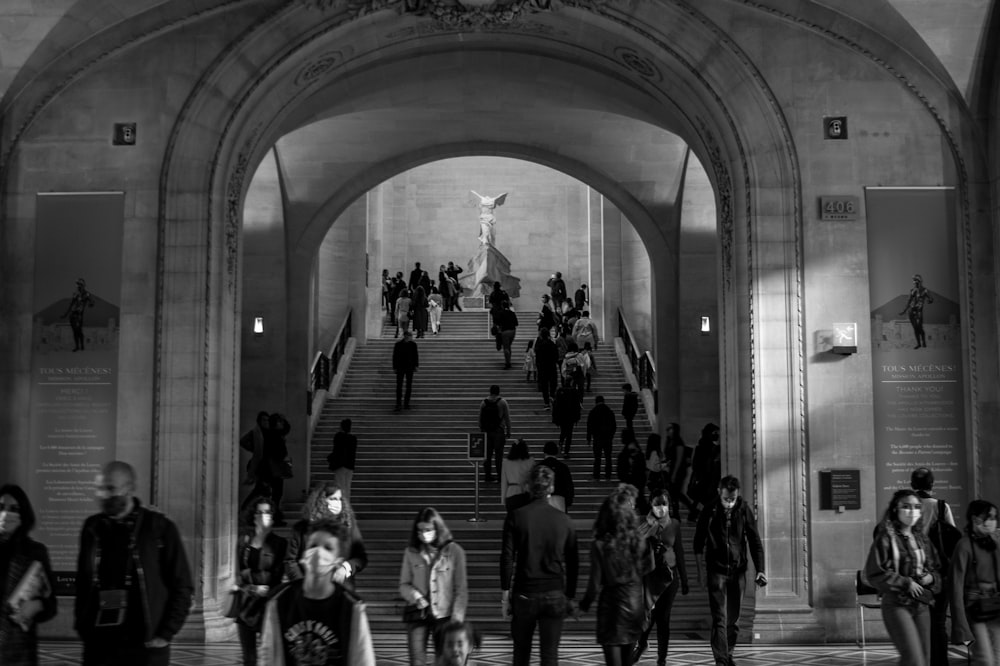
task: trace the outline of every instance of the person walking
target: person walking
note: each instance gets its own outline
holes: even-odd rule
[[[427,291],[421,283],[413,290],[411,311],[412,313],[412,324],[417,338],[423,338],[428,328],[429,319]]]
[[[693,455],[691,479],[689,483],[689,493],[694,503],[694,507],[689,514],[688,518],[689,522],[696,522],[702,509],[714,500],[721,477],[721,448],[719,440],[720,433],[719,426],[713,423],[709,423],[704,426]]]
[[[567,464],[558,459],[560,448],[556,441],[548,440],[543,447],[543,451],[546,457],[539,463],[552,469],[554,473],[554,487],[550,502],[553,506],[567,513],[572,506],[575,496],[575,490],[571,470]]]
[[[327,459],[329,468],[334,474],[334,481],[343,492],[344,499],[349,503],[351,495],[350,490],[355,468],[358,442],[357,438],[352,432],[352,419],[346,418],[340,421],[340,429],[333,437],[332,451],[328,454]]]
[[[756,572],[755,583],[759,588],[767,584],[764,568],[764,555],[763,546],[752,510],[740,496],[740,483],[736,477],[728,475],[720,480],[717,499],[703,512],[697,523],[693,545],[696,556],[704,555],[707,587],[712,618],[711,646],[716,666],[732,666],[734,648],[738,637],[741,606],[745,588],[745,577],[748,563],[747,550]]]
[[[642,634],[645,612],[643,577],[654,569],[653,553],[639,533],[637,515],[635,510],[636,488],[628,484],[620,484],[602,503],[593,527],[593,538],[590,551],[590,575],[586,592],[580,603],[580,609],[586,613],[596,597],[598,601],[596,616],[596,639],[603,649],[605,666],[630,666],[633,647]]]
[[[550,334],[548,328],[540,328],[538,337],[534,346],[539,390],[542,392],[545,409],[550,409],[551,397],[557,389],[559,372],[558,361],[558,352],[554,343],[550,338]]]
[[[534,348],[535,340],[533,339],[528,341],[524,356],[523,365],[522,369],[526,372],[526,381],[529,382],[534,379],[537,383],[537,371]]]
[[[269,497],[256,497],[242,513],[236,558],[238,569],[238,590],[232,593],[239,596],[239,614],[235,617],[242,654],[244,666],[257,666],[258,638],[262,629],[263,618],[267,600],[271,592],[281,584],[288,545],[287,540],[273,531],[274,517],[274,507]]]
[[[921,500],[921,509],[923,532],[933,544],[937,551],[942,579],[942,590],[935,597],[934,604],[930,607],[931,629],[931,655],[930,666],[948,666],[948,622],[950,599],[949,590],[950,558],[953,550],[961,536],[961,532],[957,529],[951,509],[945,500],[935,498],[933,493],[934,475],[930,468],[920,467],[912,472],[910,486]]]
[[[643,516],[649,509],[644,496],[646,484],[646,461],[642,451],[636,439],[634,431],[628,427],[621,431],[622,449],[617,458],[617,474],[620,482],[636,487],[637,495],[635,502],[637,512]]]
[[[580,349],[584,349],[587,343],[590,343],[591,349],[596,350],[599,340],[597,325],[590,317],[590,311],[584,310],[581,316],[574,325],[572,335],[577,344]]]
[[[307,537],[314,525],[323,522],[330,522],[345,527],[348,539],[342,542],[344,550],[338,564],[331,572],[334,582],[353,590],[355,577],[365,569],[368,563],[367,550],[355,516],[348,502],[344,498],[342,490],[335,482],[325,482],[317,485],[311,490],[304,503],[302,511],[303,518],[295,523],[291,528],[286,556],[284,562],[285,576],[289,581],[301,578],[305,572],[302,562]]]
[[[0,615],[0,664],[7,666],[37,666],[39,662],[37,624],[51,620],[57,613],[57,602],[53,586],[54,578],[47,547],[29,536],[36,523],[35,513],[27,495],[21,487],[13,484],[0,485],[0,571],[5,572],[0,578],[0,598],[3,602],[3,611]]]
[[[599,479],[601,470],[601,460],[604,459],[605,479],[611,479],[612,473],[612,446],[614,435],[617,430],[617,424],[614,413],[605,403],[603,396],[599,395],[595,397],[595,406],[588,412],[587,423],[587,444],[591,446],[594,458],[592,475],[594,479]]]
[[[421,283],[424,273],[420,262],[415,262],[415,268],[411,271],[407,283],[407,287],[412,293]]]
[[[560,432],[558,445],[564,459],[570,459],[572,440],[574,428],[581,418],[581,400],[580,395],[574,387],[560,387],[556,392],[552,407],[552,422],[560,427]]]
[[[625,427],[629,428],[633,428],[634,419],[638,411],[639,401],[638,393],[634,392],[631,383],[622,383],[623,399],[621,413],[625,422]]]
[[[449,261],[445,272],[452,288],[452,295],[451,310],[462,311],[461,302],[460,300],[463,293],[459,280],[459,276],[464,270],[460,267],[455,266],[454,262]]]
[[[589,303],[589,299],[587,291],[587,285],[583,282],[574,294],[574,307],[581,312],[583,312],[585,308]]]
[[[512,311],[508,299],[502,302],[500,311],[495,319],[495,324],[498,328],[500,341],[504,356],[505,364],[505,369],[511,369],[512,344],[515,338],[518,321],[516,313]]]
[[[566,286],[561,273],[557,271],[547,280],[547,285],[550,289],[550,294],[556,311],[561,311],[562,303],[566,300],[567,292]]]
[[[319,521],[308,528],[301,559],[305,575],[281,587],[269,601],[265,613],[261,643],[261,661],[269,666],[312,666],[316,664],[344,666],[375,666],[376,663],[365,606],[352,590],[336,583],[332,574],[340,565],[350,539],[347,526],[329,521]]]
[[[895,492],[880,523],[876,526],[864,570],[867,581],[881,593],[881,610],[886,629],[900,656],[899,666],[927,666],[930,662],[930,618],[929,605],[942,586],[936,551],[922,531],[921,501],[912,489],[902,489]]]
[[[507,457],[503,461],[502,468],[500,472],[500,498],[507,511],[510,512],[525,505],[531,501],[530,490],[530,474],[535,462],[532,460],[527,442],[522,438],[511,444]]]
[[[435,655],[441,652],[443,637],[441,630],[450,622],[464,620],[468,603],[468,593],[465,551],[454,540],[442,517],[433,507],[426,507],[417,512],[410,532],[409,543],[404,551],[400,574],[399,593],[410,609],[408,620],[404,615],[407,631],[407,642],[411,666],[424,666],[427,662],[427,641],[429,636],[433,637]]]
[[[413,340],[409,330],[404,330],[403,338],[394,345],[392,361],[393,369],[396,375],[396,388],[395,411],[402,409],[410,409],[412,390],[413,375],[419,369],[419,357],[418,346]],[[404,380],[406,385],[404,396],[403,389]]]
[[[135,496],[136,478],[134,468],[125,462],[114,461],[105,465],[97,481],[97,497],[102,511],[86,519],[81,532],[77,562],[74,628],[83,641],[83,666],[167,666],[170,662],[171,641],[183,625],[193,602],[194,584],[180,535],[174,523],[162,513],[144,507]]]
[[[437,287],[432,286],[431,292],[428,296],[428,311],[430,327],[433,334],[436,335],[440,332],[444,298]]]
[[[284,514],[281,508],[285,480],[292,478],[293,473],[286,440],[291,428],[290,422],[281,414],[276,412],[270,415],[268,428],[264,432],[264,462],[258,469],[258,479],[264,481],[261,485],[262,494],[267,494],[266,489],[270,488],[269,495],[274,502],[275,516],[275,526],[285,526]]]
[[[692,472],[693,449],[686,444],[681,436],[679,423],[672,422],[667,427],[666,436],[665,455],[669,457],[671,461],[669,467],[669,490],[675,504],[672,508],[674,515],[679,515],[679,505],[684,503],[689,515],[695,510],[695,504],[686,492],[689,485]]]
[[[978,498],[969,503],[964,534],[953,551],[950,574],[950,590],[952,614],[952,643],[968,645],[973,666],[1000,666],[1000,571],[998,567],[997,538],[998,511],[995,504]]]
[[[246,475],[244,483],[254,486],[241,505],[241,510],[245,509],[256,497],[270,495],[272,491],[269,484],[270,472],[261,468],[265,463],[264,454],[265,436],[270,426],[270,413],[261,410],[257,415],[254,426],[240,438],[240,447],[250,453],[251,457],[246,466]]]
[[[679,588],[682,595],[687,595],[689,590],[680,522],[677,517],[670,514],[671,499],[666,489],[651,494],[649,514],[640,522],[638,530],[641,539],[646,540],[654,555],[655,568],[644,578],[646,607],[649,613],[632,655],[632,664],[637,663],[648,646],[648,639],[654,625],[656,629],[657,651],[656,666],[665,666],[669,646],[671,610]]]
[[[491,463],[495,464],[497,476],[501,475],[501,463],[506,441],[510,436],[511,430],[510,410],[507,401],[500,396],[500,385],[492,384],[489,390],[489,394],[480,405],[478,420],[479,429],[484,435],[486,442],[486,457],[484,465],[484,481],[487,485],[493,482]]]
[[[404,288],[399,293],[399,295],[395,302],[395,312],[396,328],[394,337],[399,337],[400,331],[405,335],[409,330],[412,314],[413,316],[413,302],[410,296],[410,291]]]
[[[541,298],[542,303],[536,319],[536,324],[539,330],[548,330],[551,335],[552,330],[557,324],[555,313],[551,304],[551,299],[549,295],[543,294]]]
[[[502,617],[511,619],[513,650],[512,666],[529,666],[534,631],[538,627],[540,666],[557,666],[563,621],[567,614],[575,614],[575,597],[579,564],[576,533],[569,516],[549,504],[554,488],[554,471],[543,465],[536,465],[530,473],[532,502],[508,514],[503,529],[500,574]]]

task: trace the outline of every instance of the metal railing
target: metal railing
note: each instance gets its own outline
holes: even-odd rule
[[[328,390],[334,377],[338,370],[340,362],[344,355],[348,340],[352,337],[352,310],[349,309],[332,346],[328,352],[318,351],[310,368],[309,381],[307,391],[307,415],[312,415],[313,403],[316,394],[321,390]]]
[[[655,364],[651,352],[647,351],[640,353],[623,312],[618,308],[618,335],[622,340],[625,352],[630,364],[632,373],[637,379],[639,385],[636,390],[647,389],[651,391],[654,401],[654,412],[658,412],[658,399]]]

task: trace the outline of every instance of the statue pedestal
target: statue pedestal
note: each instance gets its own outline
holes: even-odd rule
[[[468,261],[468,272],[459,279],[465,296],[489,298],[494,282],[500,282],[501,286],[512,299],[520,296],[520,279],[510,274],[510,262],[501,252],[491,245],[481,245],[476,256]]]

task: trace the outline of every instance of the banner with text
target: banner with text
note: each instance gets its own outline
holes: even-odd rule
[[[115,456],[123,219],[123,193],[60,193],[37,195],[35,242],[30,461],[34,480],[28,490],[38,517],[37,536],[49,549],[58,589],[63,593],[76,567],[79,534],[85,517],[96,512],[93,482],[102,465]]]
[[[870,188],[866,190],[871,316],[877,506],[882,507],[895,489],[909,487],[912,470],[923,466],[934,471],[936,495],[950,502],[956,516],[962,515],[968,499],[968,478],[965,395],[964,391],[955,195],[953,188]]]

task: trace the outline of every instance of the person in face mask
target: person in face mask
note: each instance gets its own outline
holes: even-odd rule
[[[436,655],[441,653],[442,628],[451,621],[464,621],[468,602],[465,551],[452,540],[450,531],[437,511],[432,507],[425,507],[416,514],[411,529],[409,543],[404,552],[400,576],[399,593],[407,604],[403,619],[407,628],[407,639],[411,666],[422,666],[427,663],[427,637],[433,635]]]
[[[364,604],[352,591],[334,581],[334,573],[343,561],[343,554],[349,552],[350,534],[345,525],[327,519],[318,521],[309,528],[300,557],[304,577],[282,586],[268,602],[264,618],[261,645],[262,663],[272,666],[375,666],[375,658]]]
[[[941,588],[942,582],[936,550],[924,534],[920,497],[911,489],[901,489],[894,494],[882,520],[876,527],[864,571],[868,582],[882,594],[881,612],[889,635],[900,654],[900,664],[907,666],[928,666],[930,662],[930,616],[929,605]]]
[[[756,572],[755,583],[761,587],[767,584],[764,568],[764,553],[753,510],[740,498],[740,482],[735,476],[727,475],[719,481],[717,498],[701,512],[698,519],[693,544],[696,555],[704,554],[706,573],[706,585],[712,618],[711,645],[716,665],[727,666],[733,664],[733,650],[738,636],[741,605],[745,590],[748,550]]]
[[[97,479],[96,498],[101,510],[87,519],[81,532],[77,569],[74,628],[83,640],[83,661],[85,665],[157,666],[170,664],[170,641],[183,625],[191,606],[194,587],[186,555],[176,525],[161,513],[143,507],[136,496],[136,475],[132,466],[120,460],[106,464]]]
[[[241,522],[241,531],[236,560],[239,569],[238,580],[239,610],[236,620],[242,650],[244,666],[257,666],[257,640],[262,628],[263,615],[269,593],[281,583],[288,544],[287,540],[272,531],[275,516],[273,501],[268,498],[256,498],[244,511]]]
[[[300,560],[304,548],[305,538],[312,525],[320,521],[328,520],[346,527],[350,536],[350,550],[333,573],[335,582],[354,589],[354,577],[367,566],[368,560],[366,548],[358,525],[348,500],[344,498],[342,489],[333,481],[319,484],[312,489],[303,506],[303,518],[292,526],[288,547],[285,558],[285,574],[288,580],[295,580],[303,577],[304,570]]]
[[[637,663],[648,645],[648,638],[654,625],[657,631],[657,666],[665,664],[668,651],[672,605],[679,589],[684,596],[689,592],[680,522],[670,514],[671,499],[665,488],[652,493],[650,500],[651,509],[638,528],[639,535],[653,551],[656,568],[644,578],[646,608],[650,610],[641,635],[632,654],[632,663]]]
[[[983,599],[993,599],[985,604],[1000,605],[1000,601],[996,599],[999,593],[997,539],[998,508],[990,502],[978,499],[970,502],[967,511],[967,522],[964,535],[954,549],[951,564],[951,593],[952,623],[951,639],[955,643],[970,644],[972,663],[978,666],[1000,666],[1000,608],[991,615],[983,609]]]
[[[26,493],[18,486],[10,484],[0,487],[0,571],[5,572],[0,578],[0,600],[4,601],[4,608],[0,615],[0,663],[33,666],[38,664],[36,625],[56,616],[57,604],[51,585],[53,578],[47,547],[27,536],[35,524],[35,515]],[[13,607],[8,607],[6,603],[22,581],[30,583]]]

